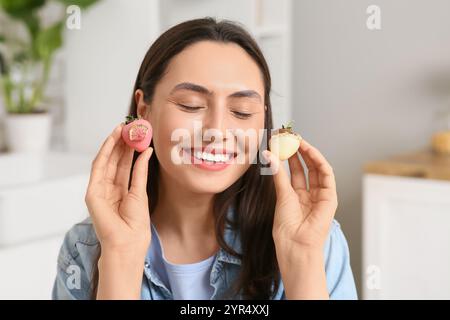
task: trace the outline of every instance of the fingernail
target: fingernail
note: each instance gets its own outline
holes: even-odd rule
[[[304,146],[308,145],[308,143],[305,139],[301,139],[300,143],[300,147],[304,147]]]
[[[120,128],[121,130],[121,125],[119,125],[115,127],[113,131],[114,132],[119,131]]]

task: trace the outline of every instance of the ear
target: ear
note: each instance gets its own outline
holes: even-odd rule
[[[139,90],[136,90],[134,95],[136,106],[137,104],[137,115],[143,118],[147,118],[147,116],[149,109],[149,105],[146,104],[144,100],[144,94],[142,90],[141,89],[137,89]]]

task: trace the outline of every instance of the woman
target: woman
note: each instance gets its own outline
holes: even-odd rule
[[[153,138],[150,148],[138,155],[120,139],[123,124],[118,125],[104,142],[92,164],[91,174],[85,200],[91,217],[76,225],[67,233],[58,258],[58,272],[53,291],[54,299],[355,299],[356,295],[346,240],[334,216],[337,206],[336,186],[332,168],[318,150],[302,139],[299,150],[308,168],[308,186],[298,152],[289,159],[290,178],[277,157],[259,146],[254,154],[247,137],[242,144],[227,133],[234,130],[267,130],[270,139],[272,121],[270,97],[271,81],[268,66],[258,46],[249,34],[235,23],[206,18],[188,21],[177,25],[162,34],[149,49],[140,68],[134,88],[129,114],[149,121],[153,128]],[[213,144],[212,155],[173,141],[173,133],[181,128],[188,132],[194,141],[200,131],[201,148]],[[207,145],[204,135],[209,128],[224,134]],[[175,163],[173,149],[178,156],[196,160],[201,164]],[[270,164],[270,174],[265,174],[262,162]],[[218,152],[224,157],[209,161]],[[244,159],[243,163],[236,161],[238,152]],[[202,123],[201,131],[195,130],[196,123]]]

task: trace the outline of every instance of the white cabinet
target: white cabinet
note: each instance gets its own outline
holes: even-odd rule
[[[0,299],[50,299],[57,268],[57,256],[63,241],[63,234],[47,238],[38,240],[24,244],[5,247],[0,248],[0,263],[1,267],[0,278]]]
[[[450,299],[450,181],[371,174],[366,174],[363,179],[364,192],[363,219],[363,299]]]
[[[94,156],[90,155],[75,154],[60,152],[50,152],[42,155],[14,154],[0,154],[0,248],[47,237],[64,232],[76,222],[82,219],[87,215],[87,211],[84,200],[86,189],[89,179],[90,166]]]
[[[0,154],[0,299],[49,299],[56,273],[57,257],[65,233],[71,226],[87,217],[88,213],[84,200],[86,189],[89,179],[90,166],[93,156],[56,152],[50,152],[46,154],[37,155],[19,154]]]

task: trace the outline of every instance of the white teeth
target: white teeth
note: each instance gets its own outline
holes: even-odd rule
[[[225,161],[224,156],[223,154],[218,154],[214,155],[214,161],[219,162],[223,162]]]
[[[213,154],[205,152],[197,151],[195,151],[194,155],[197,159],[210,161],[213,162],[226,162],[232,158],[234,156],[231,154]]]
[[[203,153],[203,157],[210,161],[214,161],[214,155],[212,154],[207,153]]]

